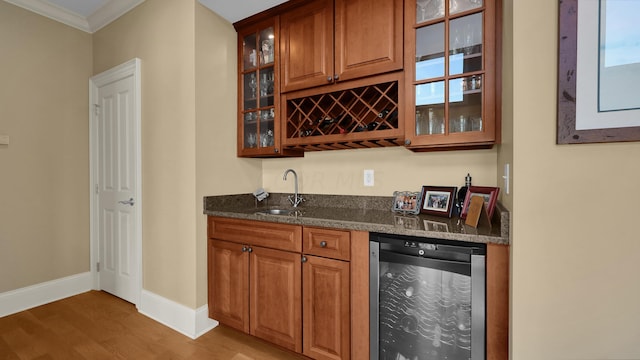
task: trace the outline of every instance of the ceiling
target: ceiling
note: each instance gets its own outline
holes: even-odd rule
[[[7,2],[84,31],[90,33],[94,32],[105,26],[146,0],[4,0]],[[202,4],[222,17],[232,23],[282,3],[288,0],[197,0]]]

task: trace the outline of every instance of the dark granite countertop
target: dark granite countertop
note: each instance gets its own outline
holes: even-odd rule
[[[286,198],[288,194],[271,194],[265,201],[257,202],[252,194],[209,196],[204,198],[204,214],[213,216],[264,221],[341,229],[438,238],[443,239],[509,245],[509,212],[498,202],[493,216],[491,229],[477,229],[464,224],[464,220],[457,217],[448,218],[426,215],[406,215],[390,211],[393,197],[302,194],[305,200],[297,209],[292,208]],[[287,215],[272,215],[259,213],[259,211],[271,208],[296,210]]]

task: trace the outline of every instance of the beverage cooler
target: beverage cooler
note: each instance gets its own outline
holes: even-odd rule
[[[486,356],[485,335],[485,268],[486,244],[472,243],[418,237],[370,233],[370,333],[371,359],[390,360],[484,360]]]

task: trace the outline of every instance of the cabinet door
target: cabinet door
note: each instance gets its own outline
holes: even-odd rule
[[[306,256],[306,261],[303,265],[303,328],[303,354],[314,359],[350,359],[350,276],[349,263],[344,261],[329,259],[313,256]]]
[[[418,0],[407,0],[406,5],[405,44],[407,51],[405,55],[406,95],[407,99],[405,136],[411,150],[446,148],[490,147],[499,140],[499,115],[497,103],[499,69],[498,64],[499,56],[500,2],[493,0],[436,0],[432,1]]]
[[[335,0],[335,64],[338,80],[345,80],[402,69],[403,65],[403,0]]]
[[[301,297],[301,254],[252,246],[250,260],[250,277],[251,287],[250,296],[251,300],[250,313],[250,333],[253,335],[296,352],[302,352]]]
[[[279,80],[278,23],[277,18],[272,17],[255,24],[248,25],[238,30],[238,127],[237,152],[238,156],[253,157],[275,157],[290,154],[283,154],[280,148],[280,129],[278,119],[280,114],[279,103]]]
[[[209,317],[217,320],[221,323],[247,333],[249,332],[249,307],[248,300],[249,292],[248,275],[249,259],[246,245],[217,240],[209,239],[208,254],[208,295]]]
[[[334,55],[333,50],[333,0],[317,0],[285,13],[280,16],[281,37],[280,41],[281,81],[281,91],[283,92],[324,85],[333,82],[334,69],[333,64]]]

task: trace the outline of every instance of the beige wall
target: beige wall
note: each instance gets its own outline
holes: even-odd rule
[[[423,185],[462,186],[467,173],[471,174],[474,185],[496,186],[496,150],[460,151],[421,153],[414,153],[402,147],[377,149],[343,150],[307,153],[304,158],[263,160],[263,184],[265,189],[270,192],[292,193],[294,188],[293,177],[283,182],[283,174],[286,169],[293,168],[299,175],[299,189],[301,193],[392,196],[394,190],[404,190],[419,191]],[[374,169],[374,187],[363,186],[363,173],[365,169]]]
[[[94,35],[94,71],[98,73],[135,57],[142,58],[142,68],[143,250],[144,289],[193,308],[207,304],[206,269],[206,218],[203,214],[202,198],[209,195],[249,192],[261,185],[261,161],[236,158],[235,146],[236,132],[236,35],[232,25],[195,1],[153,0],[147,1]]]
[[[11,290],[89,271],[89,172],[88,139],[88,83],[92,65],[92,36],[4,2],[0,0],[0,134],[10,136],[10,145],[0,145],[0,293]]]
[[[237,74],[236,69],[237,46],[235,30],[231,24],[198,3],[196,7],[195,27],[196,55],[195,63],[196,68],[196,186],[194,214],[196,219],[197,293],[197,305],[201,306],[207,304],[206,239],[206,217],[203,213],[202,197],[214,195],[251,192],[262,184],[261,161],[254,159],[240,159],[236,157]]]
[[[195,171],[196,155],[195,108],[195,70],[194,1],[155,0],[146,1],[119,19],[94,34],[94,73],[101,72],[136,57],[141,58],[142,80],[142,176],[143,212],[143,289],[191,307],[196,308],[196,256],[195,243],[196,234],[194,209],[198,203],[195,198],[196,175]]]
[[[512,358],[520,360],[561,359],[640,359],[640,284],[640,239],[637,226],[640,198],[637,187],[640,174],[640,142],[555,146],[557,53],[557,0],[513,1],[513,138],[515,170],[517,179],[513,200],[512,293]]]

